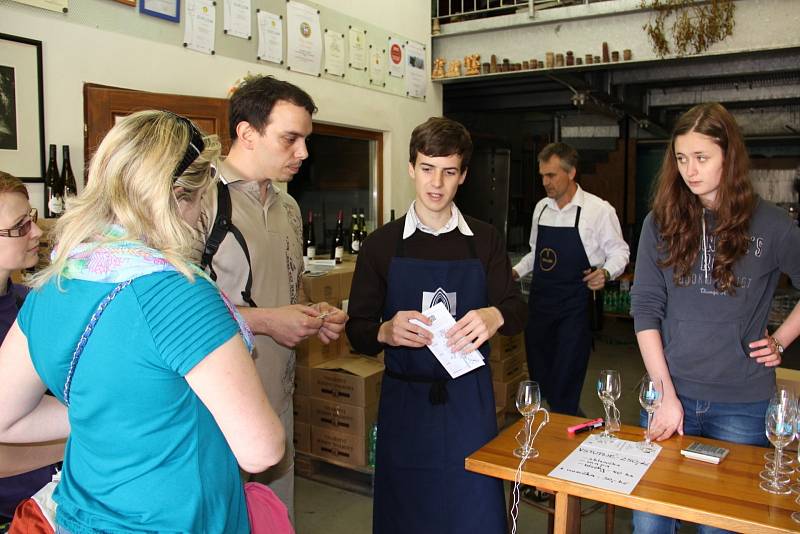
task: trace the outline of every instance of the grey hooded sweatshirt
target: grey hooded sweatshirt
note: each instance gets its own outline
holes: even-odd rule
[[[733,294],[720,293],[714,286],[713,269],[716,244],[712,233],[715,223],[712,212],[705,212],[705,233],[697,260],[684,286],[673,283],[673,268],[659,268],[657,261],[665,256],[657,250],[659,239],[652,212],[645,218],[637,254],[634,283],[631,292],[631,311],[636,332],[652,329],[660,331],[671,378],[678,394],[693,399],[720,402],[755,402],[769,399],[775,387],[775,371],[749,357],[749,343],[764,338],[772,299],[781,272],[786,273],[796,288],[800,288],[800,231],[784,210],[759,198],[750,222],[750,245],[746,255],[736,262],[734,269],[738,286]]]

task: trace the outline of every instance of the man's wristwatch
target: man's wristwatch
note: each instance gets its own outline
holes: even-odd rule
[[[604,276],[605,282],[607,282],[611,279],[609,271],[607,269],[603,268],[602,271]]]

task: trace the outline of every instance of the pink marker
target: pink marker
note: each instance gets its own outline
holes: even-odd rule
[[[603,418],[598,418],[568,427],[566,431],[570,434],[575,434],[594,429],[598,428],[604,424]]]

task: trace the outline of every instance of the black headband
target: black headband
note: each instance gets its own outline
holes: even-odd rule
[[[201,133],[189,119],[180,115],[174,114],[180,121],[185,123],[189,127],[190,133],[190,139],[183,157],[177,166],[173,174],[173,181],[177,180],[200,155],[205,150],[205,144]]]

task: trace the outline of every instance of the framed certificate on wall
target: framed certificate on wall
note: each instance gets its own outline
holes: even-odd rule
[[[180,0],[141,0],[140,5],[140,12],[152,16],[178,23],[180,20]]]

